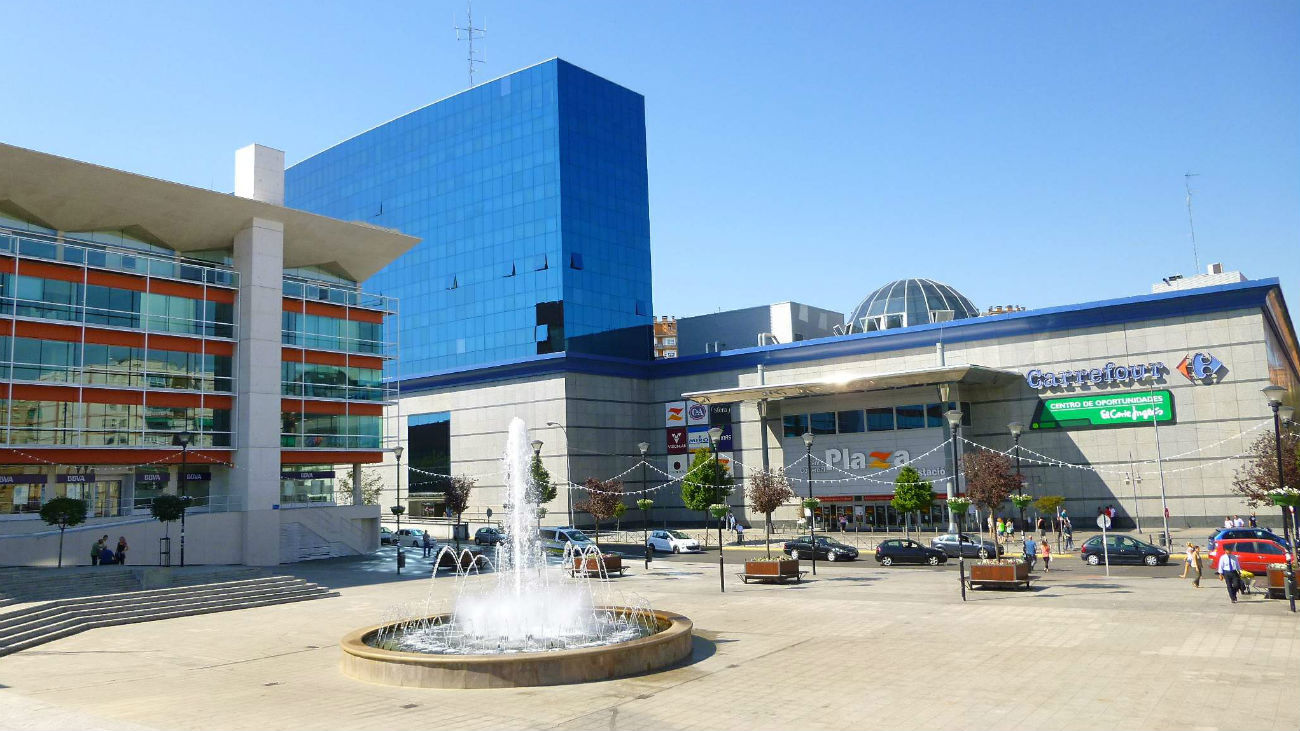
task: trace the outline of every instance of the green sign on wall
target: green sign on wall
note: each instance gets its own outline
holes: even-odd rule
[[[1042,400],[1036,410],[1031,429],[1074,428],[1100,426],[1130,425],[1172,421],[1174,417],[1172,394],[1167,390],[1115,394],[1103,394],[1047,399]]]

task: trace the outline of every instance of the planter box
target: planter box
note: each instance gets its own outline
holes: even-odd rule
[[[574,564],[573,573],[599,574],[612,575],[616,573],[622,575],[623,571],[622,558],[616,555],[605,554],[598,559],[594,557],[585,557],[579,556],[574,558]]]
[[[459,558],[460,568],[468,568],[478,562],[483,558],[481,553],[472,553],[462,553]],[[439,561],[438,568],[453,568],[456,562],[450,553],[442,553]]]
[[[798,577],[800,561],[792,559],[782,559],[777,561],[746,561],[744,567],[744,573],[752,577],[762,577],[766,576],[781,577]]]
[[[1267,578],[1268,582],[1267,586],[1269,595],[1275,598],[1285,598],[1285,594],[1286,578],[1284,569],[1269,568],[1267,571]]]
[[[1024,583],[1028,586],[1029,578],[1029,568],[1027,563],[1020,562],[1013,564],[972,564],[970,568],[970,577],[969,581],[973,584],[977,583],[1008,584]]]

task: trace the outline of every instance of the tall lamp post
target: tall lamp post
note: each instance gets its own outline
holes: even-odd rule
[[[540,452],[543,445],[543,440],[535,439],[530,444],[533,450],[534,458],[534,464],[540,463]],[[536,506],[535,513],[536,526],[540,532],[540,522],[544,509],[539,505]],[[541,496],[534,488],[535,499],[540,500]],[[531,464],[530,466],[530,474],[531,472]]]
[[[1020,437],[1023,432],[1023,423],[1013,421],[1008,424],[1008,428],[1013,438],[1015,448],[1016,470],[1016,477],[1017,481],[1016,488],[1018,495],[1023,494],[1023,476],[1021,470],[1021,456],[1019,444]],[[1025,528],[1024,508],[1020,505],[1019,509],[1021,534],[1023,539]],[[960,422],[960,411],[958,411],[959,419]]]
[[[178,482],[178,488],[182,505],[180,543],[180,566],[185,566],[185,520],[189,499],[186,494],[187,482],[187,450],[194,438],[194,434],[189,429],[185,429],[173,435],[172,444],[181,448],[181,467]]]
[[[643,540],[645,555],[645,567],[648,571],[652,550],[648,541],[649,506],[644,504],[648,499],[644,498],[636,502],[643,509]],[[641,456],[642,480],[642,495],[647,494],[648,484],[647,465],[647,455],[650,444],[643,441],[637,444]]]
[[[1284,409],[1290,412],[1287,417],[1294,414],[1294,409],[1282,405],[1281,400],[1287,390],[1277,385],[1269,385],[1262,390],[1273,413],[1276,455],[1278,476],[1278,489],[1285,487],[1281,435],[1281,429]],[[1286,593],[1289,600],[1289,607],[1292,612],[1296,612],[1294,590],[1294,562],[1289,559],[1286,563],[1285,575]],[[1297,550],[1296,543],[1291,534],[1286,506],[1281,506],[1284,535],[1293,553]]]
[[[722,491],[722,469],[719,462],[718,453],[719,442],[724,430],[716,426],[707,430],[713,454],[714,468],[714,476],[719,482],[716,486],[719,503],[715,504],[712,511],[718,523],[719,573],[721,591],[725,592],[725,575],[722,530],[723,516],[727,513],[725,498]]]
[[[553,421],[548,421],[547,426],[559,428],[565,436],[566,444],[566,489],[566,504],[568,515],[568,525],[575,527],[572,494],[572,464],[571,455],[572,451],[571,442],[565,426]]]
[[[953,469],[952,473],[954,493],[956,496],[960,486],[958,480],[957,445],[963,414],[956,408],[947,410],[945,416],[950,427],[952,446]],[[959,577],[963,602],[966,598],[964,564],[964,553],[962,549],[961,530],[964,525],[964,509],[959,517],[954,507],[964,505],[968,509],[970,502],[966,499],[956,499],[949,503],[950,518],[956,520],[958,524],[958,555]]]
[[[404,449],[400,444],[393,448],[397,469],[397,475],[395,504],[391,509],[396,518],[396,530],[395,535],[398,545],[396,563],[396,571],[399,575],[405,562],[401,532],[401,518],[404,508],[401,504],[401,459]]]
[[[814,440],[814,436],[810,431],[803,433],[802,438],[806,447],[806,455],[808,503],[814,501],[811,458],[811,450]],[[810,533],[810,546],[812,573],[816,576],[816,555],[815,522],[814,508],[806,507]]]

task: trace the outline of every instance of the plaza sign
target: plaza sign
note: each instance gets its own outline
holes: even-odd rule
[[[1046,399],[1040,402],[1031,425],[1031,429],[1045,429],[1125,425],[1170,422],[1174,417],[1172,394],[1167,390]]]
[[[1035,369],[1028,371],[1025,376],[1028,385],[1035,390],[1076,386],[1098,386],[1107,384],[1134,383],[1157,378],[1169,371],[1163,362],[1156,362],[1140,364],[1118,365],[1113,362],[1109,362],[1102,367],[1058,371],[1054,372]]]

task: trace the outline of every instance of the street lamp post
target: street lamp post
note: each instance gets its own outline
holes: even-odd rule
[[[540,505],[541,495],[538,491],[536,485],[534,485],[534,498],[538,503],[535,509],[535,517],[537,529],[540,531],[540,522],[542,515],[542,509]],[[540,452],[543,445],[543,440],[535,439],[530,444],[533,450],[534,458],[534,464],[540,463]],[[530,474],[532,472],[530,464]]]
[[[395,535],[397,539],[396,573],[400,574],[405,562],[405,558],[402,541],[401,530],[401,517],[404,509],[401,503],[401,485],[402,481],[401,466],[401,459],[404,449],[400,444],[393,448],[397,469],[397,475],[395,505],[391,509],[396,518],[396,530]]]
[[[1016,477],[1017,481],[1016,488],[1018,496],[1023,494],[1023,477],[1021,471],[1021,456],[1019,444],[1020,437],[1023,431],[1023,425],[1019,422],[1012,422],[1008,424],[1008,428],[1013,438],[1015,448],[1016,468]],[[1020,524],[1022,539],[1024,538],[1025,526],[1024,510],[1023,506],[1019,506]],[[958,412],[959,416],[960,422],[960,412]]]
[[[714,478],[718,480],[716,487],[719,504],[727,504],[723,502],[725,497],[722,493],[722,473],[718,457],[718,449],[723,430],[716,426],[707,430],[713,454],[714,468]],[[715,515],[718,525],[719,574],[721,591],[725,592],[725,582],[722,529],[722,522],[723,514]]]
[[[959,409],[950,409],[945,414],[952,436],[953,469],[952,473],[954,494],[958,491],[959,485],[958,481],[957,442],[963,415]],[[964,510],[962,516],[958,516],[950,502],[949,508],[951,517],[958,522],[958,532],[957,536],[959,576],[963,601],[966,601],[965,577],[964,568],[964,554],[961,537],[964,524]],[[1018,435],[1017,431],[1013,429],[1013,434]],[[954,501],[961,505],[960,501]],[[964,504],[969,505],[969,501]]]
[[[178,482],[178,488],[182,504],[180,544],[180,566],[185,566],[185,537],[186,533],[185,522],[189,499],[186,494],[187,482],[187,448],[193,442],[194,434],[189,429],[185,429],[173,435],[172,444],[181,447],[181,467]]]
[[[806,447],[806,458],[808,499],[810,503],[814,498],[813,491],[811,451],[815,436],[810,432],[805,432],[802,437]],[[815,577],[817,572],[816,563],[815,520],[814,508],[806,506],[810,535],[810,546],[812,573]]]
[[[645,555],[645,570],[649,568],[652,550],[648,541],[649,510],[645,503],[645,498],[636,502],[643,507],[643,540]],[[647,455],[650,444],[643,441],[637,444],[641,457],[642,485],[641,489],[643,495],[647,494],[648,485],[647,462]]]
[[[575,528],[572,494],[572,472],[571,468],[572,464],[572,450],[571,441],[565,426],[553,421],[549,421],[546,426],[557,427],[565,434],[566,444],[566,504],[568,515],[568,525]]]
[[[1284,472],[1281,438],[1282,412],[1283,408],[1291,409],[1282,405],[1281,397],[1286,394],[1286,389],[1276,385],[1269,385],[1262,390],[1273,413],[1275,441],[1275,451],[1277,463],[1278,479],[1278,489],[1285,487]],[[1289,602],[1289,607],[1292,612],[1296,611],[1294,591],[1294,560],[1288,560],[1285,565],[1285,587]],[[1293,556],[1297,549],[1293,538],[1290,532],[1286,506],[1281,506],[1284,536],[1290,546]]]

